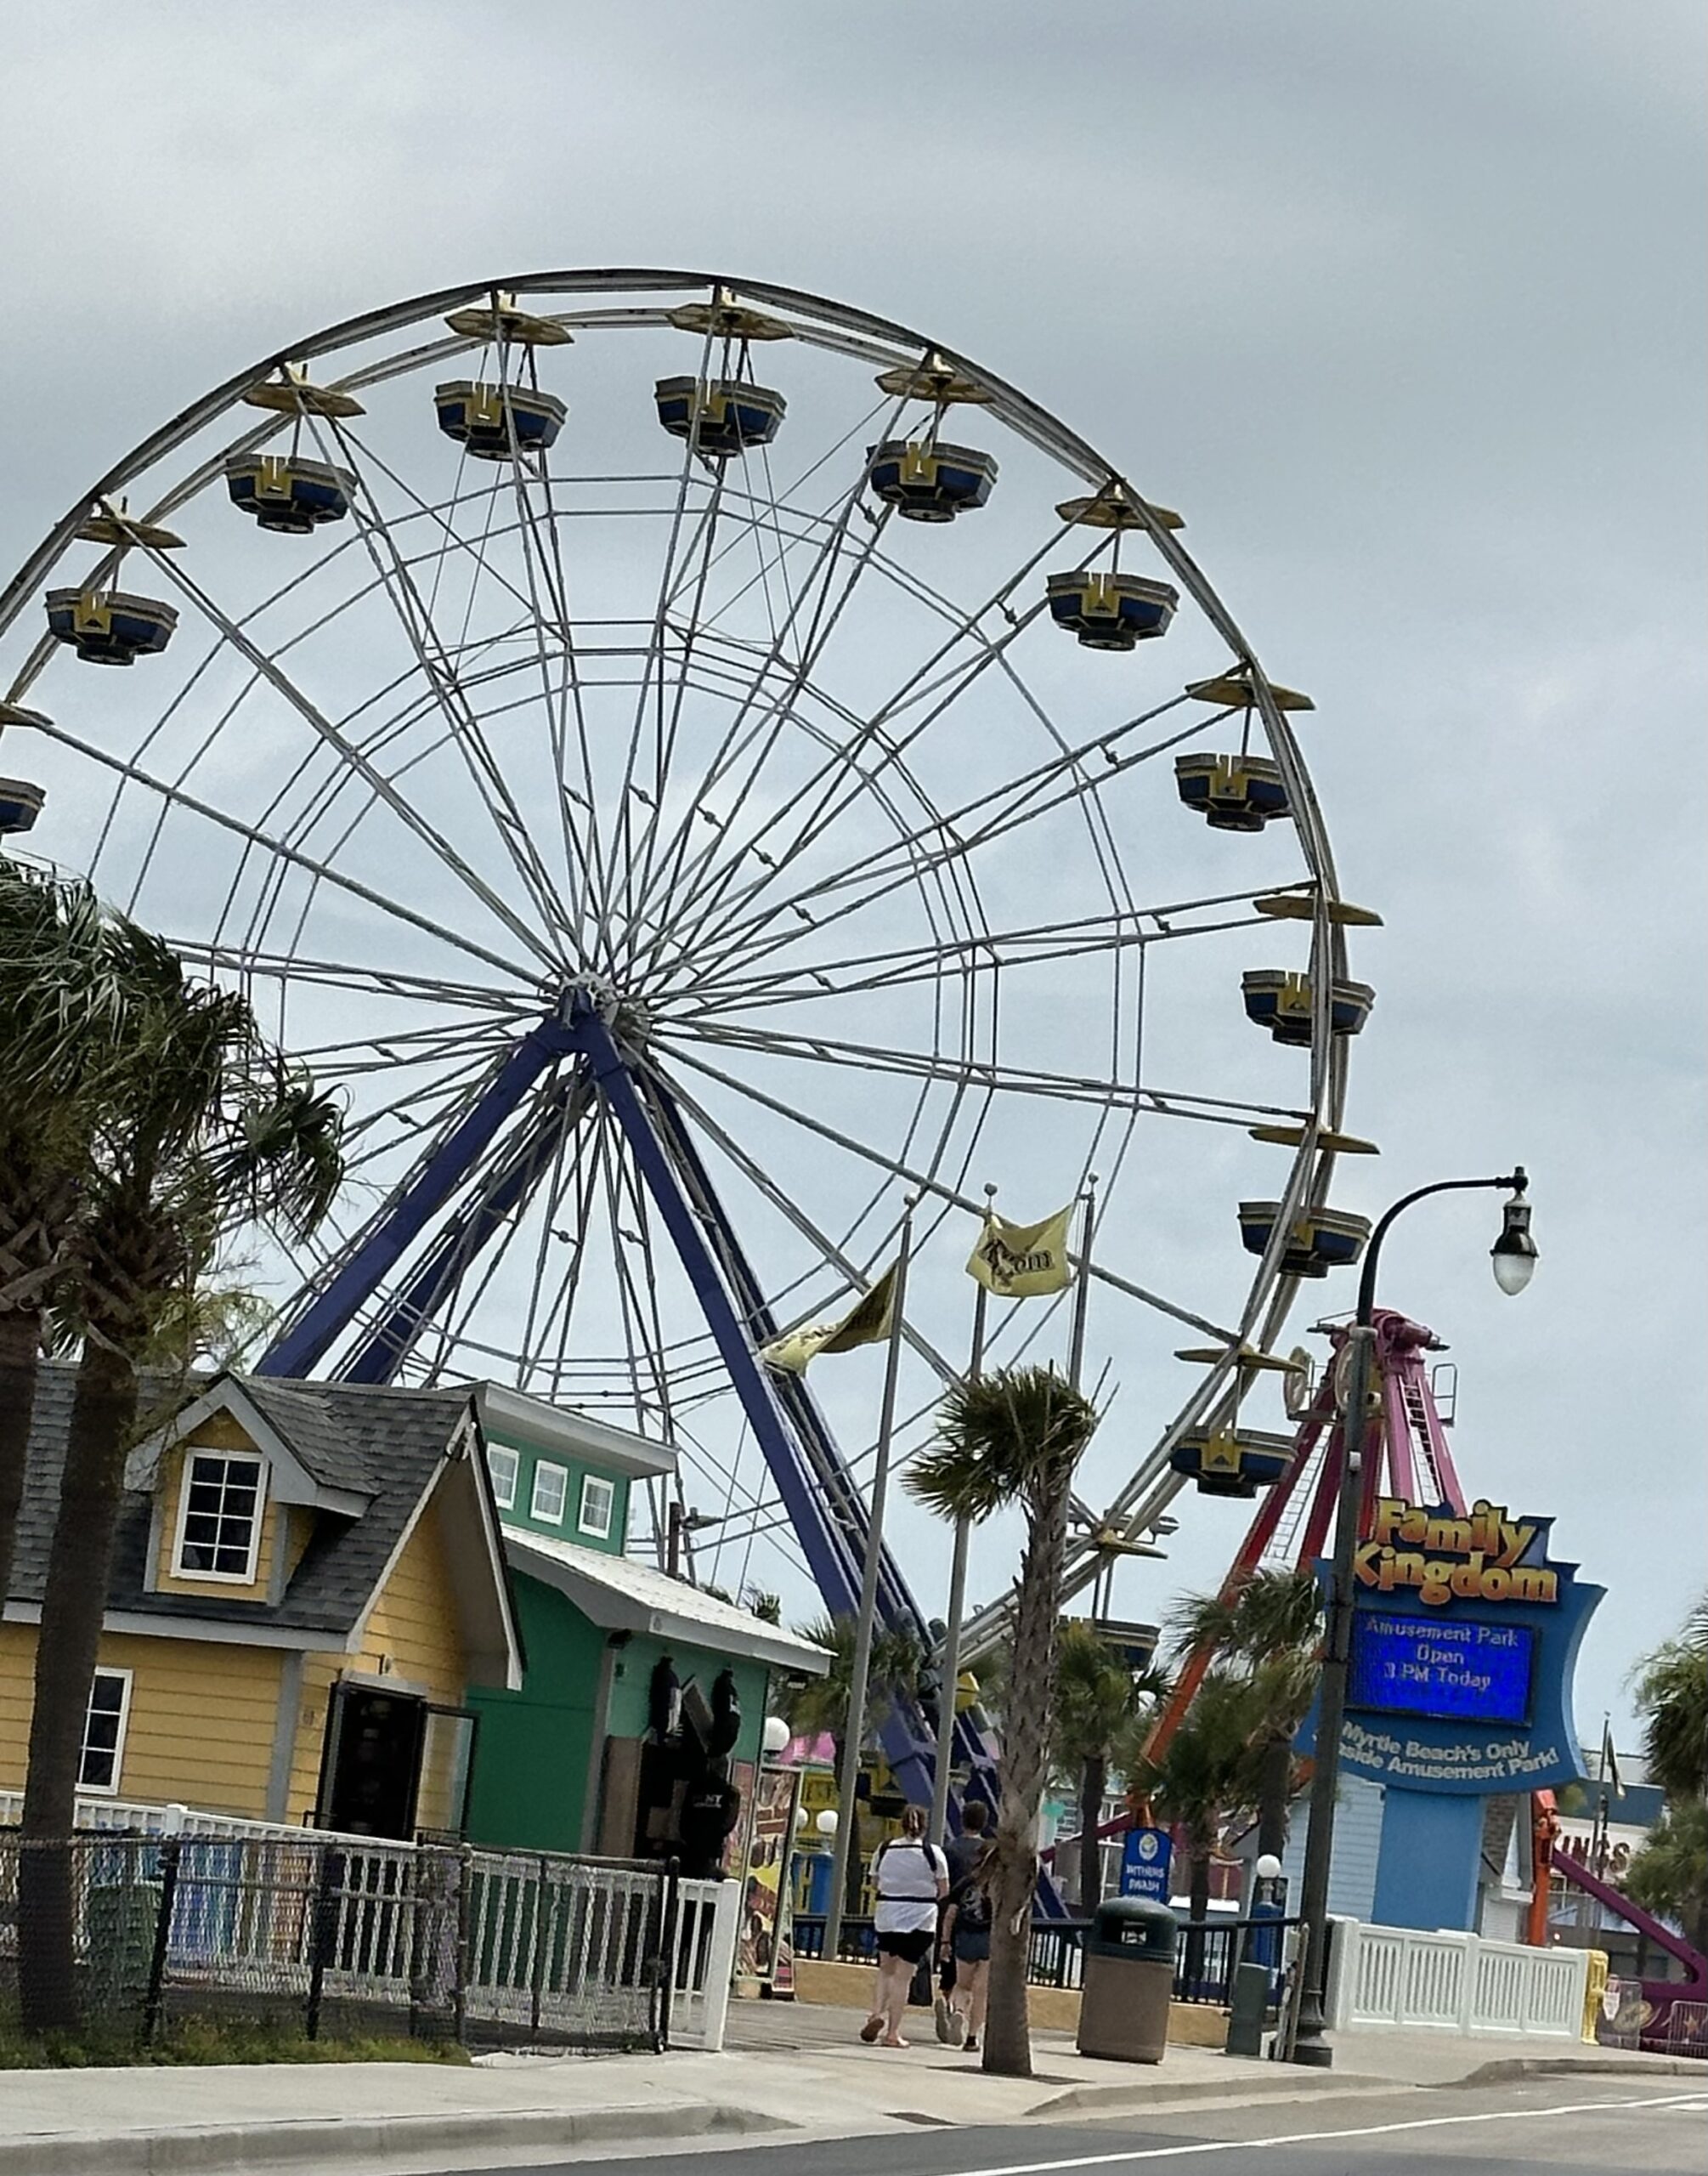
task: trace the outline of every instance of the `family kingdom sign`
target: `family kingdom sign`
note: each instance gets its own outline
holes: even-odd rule
[[[1505,1506],[1479,1499],[1468,1514],[1378,1499],[1369,1534],[1354,1559],[1354,1613],[1341,1764],[1345,1770],[1394,1789],[1479,1795],[1560,1786],[1584,1776],[1570,1701],[1573,1672],[1583,1629],[1605,1590],[1577,1580],[1575,1566],[1552,1561],[1547,1552],[1552,1519],[1510,1517]],[[1315,1711],[1300,1735],[1307,1749],[1315,1743]]]

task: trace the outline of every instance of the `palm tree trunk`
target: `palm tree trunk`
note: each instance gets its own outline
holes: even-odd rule
[[[1061,1574],[1067,1526],[1072,1469],[1068,1465],[1029,1513],[1029,1531],[1016,1601],[1010,1688],[1005,1710],[996,1839],[997,1881],[982,2068],[996,2075],[1032,2076],[1027,1989],[1031,1922],[1037,1878],[1037,1830],[1047,1765],[1047,1736],[1056,1663]]]
[[[15,1306],[0,1310],[0,1606],[10,1595],[17,1524],[25,1482],[29,1442],[40,1357],[41,1318],[34,1308]]]
[[[1100,1754],[1089,1756],[1083,1762],[1080,1779],[1079,1904],[1082,1913],[1089,1914],[1102,1899],[1102,1844],[1098,1833],[1107,1784],[1107,1756]]]
[[[1189,1871],[1189,1929],[1181,1965],[1190,1998],[1194,1998],[1205,1975],[1205,1925],[1208,1918],[1211,1867],[1215,1828],[1214,1822],[1194,1822],[1188,1830]]]
[[[139,1393],[129,1358],[90,1340],[85,1346],[76,1384],[59,1508],[38,1636],[19,1884],[19,1981],[24,2024],[33,2032],[76,2028],[79,2006],[75,1973],[76,1902],[71,1853],[65,1842],[73,1830],[83,1735],[108,1590],[125,1459],[133,1430]]]
[[[1264,1748],[1260,1765],[1258,1844],[1258,1855],[1271,1854],[1279,1859],[1284,1855],[1288,1839],[1292,1780],[1292,1749],[1290,1737],[1273,1739]]]

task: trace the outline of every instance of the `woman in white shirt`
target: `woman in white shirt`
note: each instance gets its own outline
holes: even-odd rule
[[[926,1816],[924,1808],[909,1805],[904,1814],[900,1834],[879,1847],[872,1873],[878,1899],[874,1923],[879,1957],[877,1989],[873,2009],[859,2036],[869,2044],[882,2035],[885,2046],[906,2047],[900,2031],[915,1969],[932,1951],[940,1905],[948,1892],[947,1866],[942,1852],[925,1841]]]

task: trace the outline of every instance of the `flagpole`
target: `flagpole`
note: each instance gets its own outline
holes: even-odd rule
[[[896,1397],[914,1199],[911,1195],[905,1203],[891,1301],[891,1325],[871,1499],[866,1551],[851,1666],[847,1720],[838,1781],[838,1816],[822,1956],[827,1963],[837,1962],[851,1850],[857,1824],[855,1809],[863,1739],[879,1584],[882,1559],[882,1532]]]
[[[1085,1206],[1078,1274],[1072,1323],[1068,1372],[1070,1383],[1077,1391],[1080,1386],[1083,1368],[1090,1280],[1091,1252],[1095,1217],[1097,1174],[1088,1173],[1084,1197]]]
[[[945,1842],[957,1704],[962,1621],[964,1618],[971,1521],[962,1516],[955,1523],[946,1629],[940,1674],[940,1704],[929,1838],[941,1847]],[[970,1357],[965,1380],[976,1382],[981,1374],[988,1296],[987,1287],[977,1284]],[[988,1223],[998,1187],[987,1184],[986,1220]]]

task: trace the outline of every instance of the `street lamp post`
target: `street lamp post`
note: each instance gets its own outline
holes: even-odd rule
[[[1530,1232],[1526,1173],[1521,1165],[1502,1177],[1439,1182],[1414,1190],[1388,1208],[1372,1230],[1361,1268],[1355,1319],[1348,1334],[1347,1393],[1342,1420],[1343,1456],[1338,1489],[1301,1903],[1303,1949],[1300,1991],[1291,2060],[1306,2066],[1329,2067],[1333,2052],[1325,2038],[1327,1958],[1327,1901],[1354,1606],[1353,1568],[1360,1522],[1362,1467],[1375,1337],[1372,1322],[1377,1272],[1382,1244],[1390,1226],[1405,1210],[1428,1196],[1450,1191],[1507,1187],[1513,1192],[1490,1260],[1501,1290],[1514,1296],[1528,1284],[1537,1257]]]

